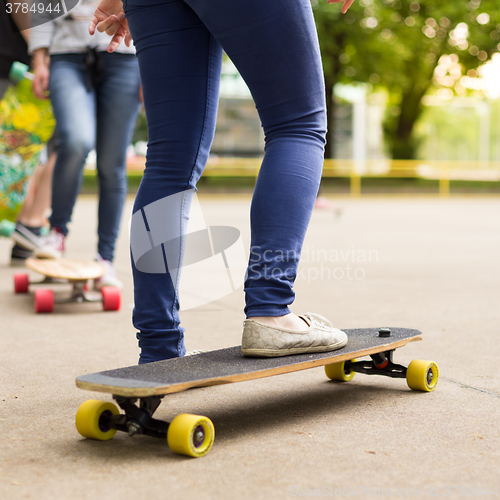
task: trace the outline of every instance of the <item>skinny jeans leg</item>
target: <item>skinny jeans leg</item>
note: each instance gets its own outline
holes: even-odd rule
[[[222,49],[227,53],[248,85],[260,116],[265,135],[265,154],[256,185],[251,208],[251,243],[250,258],[245,288],[247,317],[285,315],[294,299],[293,287],[303,242],[320,182],[326,131],[325,93],[318,41],[309,0],[150,0],[127,0],[125,10],[137,51],[143,86],[149,134],[147,165],[134,207],[134,214],[141,211],[147,228],[146,206],[168,196],[195,189],[207,160],[215,129]],[[134,320],[141,349],[141,363],[183,355],[185,351],[178,313],[179,301],[176,285],[168,273],[146,273],[138,270],[132,258],[135,290]],[[185,225],[188,215],[182,205],[179,209],[179,227]]]

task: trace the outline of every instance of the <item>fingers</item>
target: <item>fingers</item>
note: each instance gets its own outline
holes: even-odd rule
[[[111,15],[97,24],[97,29],[100,33],[105,32],[109,35],[113,35],[117,32],[118,28],[125,17],[122,15]]]
[[[119,25],[125,20],[125,16],[123,12],[116,15],[114,14],[109,15],[97,9],[94,14],[89,23],[89,34],[94,36],[96,29],[100,32],[105,32],[110,35],[113,35],[117,30]]]
[[[341,10],[344,15],[352,4],[353,4],[354,0],[328,0],[329,5],[330,4],[337,3],[343,3],[343,5]]]
[[[128,29],[128,24],[125,18],[125,14],[122,12],[115,14],[108,15],[98,9],[97,8],[89,24],[89,32],[92,36],[96,30],[99,32],[105,32],[112,37],[107,49],[109,53],[114,52],[119,46],[123,40],[127,46],[130,46],[132,39]]]
[[[91,18],[88,29],[90,35],[94,35],[96,26],[97,26],[98,22],[97,18],[94,13],[94,16]]]
[[[124,39],[125,39],[125,43],[127,44],[127,40],[130,36],[130,35],[121,24],[117,29],[112,38],[108,46],[107,51],[107,52],[111,53],[115,51],[119,46]]]
[[[42,100],[47,98],[46,93],[46,92],[48,88],[48,77],[43,76],[39,76],[37,79],[36,75],[34,79],[32,85],[33,93],[37,99],[42,99]]]
[[[352,4],[353,4],[354,0],[345,0],[345,1],[342,7],[342,13],[345,14]]]

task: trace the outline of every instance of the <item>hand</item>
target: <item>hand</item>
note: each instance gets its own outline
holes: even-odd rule
[[[34,78],[32,82],[32,88],[34,96],[39,99],[47,99],[47,93],[49,85],[49,79],[50,73],[49,66],[47,62],[47,49],[42,48],[35,51],[33,62],[33,68]]]
[[[335,3],[343,3],[342,9],[342,13],[345,14],[354,1],[355,0],[328,0],[329,5],[330,4]]]
[[[123,40],[128,47],[132,40],[129,30],[127,21],[125,17],[121,0],[102,0],[96,9],[92,18],[89,24],[89,31],[90,35],[94,35],[96,27],[99,32],[105,32],[112,37],[107,49],[110,53],[115,51]]]

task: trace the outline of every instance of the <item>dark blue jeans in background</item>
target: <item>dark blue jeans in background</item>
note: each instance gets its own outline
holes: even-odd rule
[[[136,48],[144,94],[149,136],[147,164],[134,207],[134,213],[156,200],[194,188],[205,167],[215,130],[223,49],[236,66],[252,93],[265,132],[265,154],[256,185],[251,208],[251,255],[245,287],[246,299],[245,316],[279,316],[290,312],[288,307],[294,300],[293,284],[302,246],[321,178],[326,130],[325,90],[318,42],[310,0],[129,0],[123,3]],[[137,329],[142,363],[184,355],[185,351],[178,313],[179,303],[176,289],[169,274],[140,273],[132,262],[135,288],[134,324]]]
[[[59,144],[53,179],[51,226],[59,229],[64,234],[68,234],[67,225],[70,221],[73,209],[82,184],[84,164],[88,153],[95,147],[97,158],[97,173],[99,184],[98,230],[98,251],[102,258],[113,262],[115,244],[118,234],[123,207],[127,192],[126,163],[126,151],[131,140],[139,109],[139,90],[140,80],[137,60],[133,54],[99,52],[103,71],[100,81],[94,81],[89,89],[85,64],[85,53],[51,55],[49,90],[57,125]]]

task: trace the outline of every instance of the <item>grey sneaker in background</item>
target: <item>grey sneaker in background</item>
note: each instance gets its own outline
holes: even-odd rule
[[[117,288],[123,289],[124,285],[122,281],[118,279],[115,268],[111,262],[102,258],[98,252],[95,258],[95,260],[104,267],[105,273],[101,277],[94,280],[94,290],[100,290],[106,286],[119,287]]]
[[[296,354],[309,353],[327,352],[339,349],[347,344],[347,335],[342,331],[332,326],[330,322],[320,315],[311,312],[299,317],[303,319],[308,326],[306,331],[297,331],[264,325],[250,319],[246,320],[244,324],[242,343],[242,354],[246,356],[261,357],[277,357]]]

